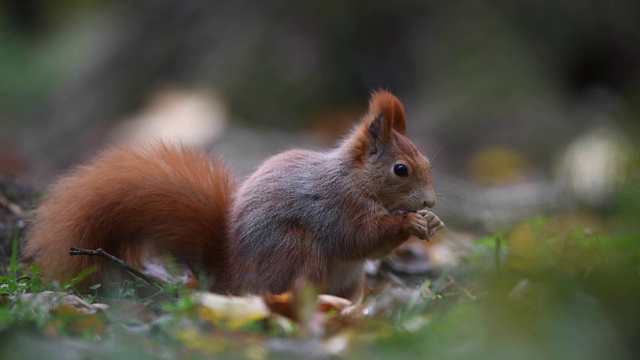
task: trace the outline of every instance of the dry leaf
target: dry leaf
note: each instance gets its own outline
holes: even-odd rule
[[[64,303],[52,312],[54,316],[52,322],[47,325],[50,327],[54,327],[58,329],[62,329],[73,334],[90,333],[97,335],[103,335],[106,325],[104,317],[97,313],[87,312],[86,308],[73,306],[73,305]]]
[[[233,297],[205,292],[194,293],[194,300],[201,305],[200,313],[201,317],[217,325],[224,325],[232,329],[237,329],[251,323],[266,319],[271,313],[262,298],[256,296],[242,297]]]
[[[319,294],[318,297],[318,311],[322,312],[327,313],[331,311],[336,311],[336,313],[339,313],[346,308],[352,305],[352,301],[341,297],[325,294]]]

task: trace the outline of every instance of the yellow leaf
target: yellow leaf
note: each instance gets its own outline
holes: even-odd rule
[[[241,328],[247,325],[267,318],[270,313],[262,298],[256,296],[242,297],[233,297],[204,292],[194,294],[194,299],[203,306],[200,309],[200,316],[205,319],[217,325],[224,325],[231,329],[236,329]]]

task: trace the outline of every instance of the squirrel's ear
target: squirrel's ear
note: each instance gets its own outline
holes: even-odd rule
[[[384,132],[387,131],[383,128],[385,121],[381,114],[373,119],[370,123],[368,129],[369,139],[370,137],[369,144],[369,154],[371,155],[377,153],[378,144],[384,137]]]
[[[406,136],[406,121],[404,107],[400,100],[389,92],[381,90],[373,93],[369,106],[369,115],[374,117],[374,120],[371,124],[370,133],[376,125],[376,122],[381,121],[381,132],[379,133],[384,140],[388,140],[391,139],[392,129]]]

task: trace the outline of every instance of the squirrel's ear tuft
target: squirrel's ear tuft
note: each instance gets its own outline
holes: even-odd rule
[[[388,91],[380,90],[373,93],[369,105],[369,115],[376,119],[381,116],[383,120],[383,139],[391,139],[392,129],[406,136],[406,121],[404,107],[401,101]]]

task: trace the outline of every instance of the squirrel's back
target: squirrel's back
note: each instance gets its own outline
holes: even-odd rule
[[[76,169],[56,182],[49,190],[48,196],[34,214],[23,254],[38,263],[47,279],[65,281],[92,265],[97,267],[86,283],[95,283],[110,279],[110,275],[120,273],[101,258],[86,256],[69,256],[69,247],[92,249],[101,248],[143,271],[155,257],[162,257],[167,253],[171,254],[179,265],[188,268],[195,275],[205,270],[220,286],[224,286],[226,262],[224,254],[227,214],[236,185],[236,178],[222,161],[208,158],[205,152],[184,146],[155,143],[146,145],[114,147],[103,152],[89,163]]]

